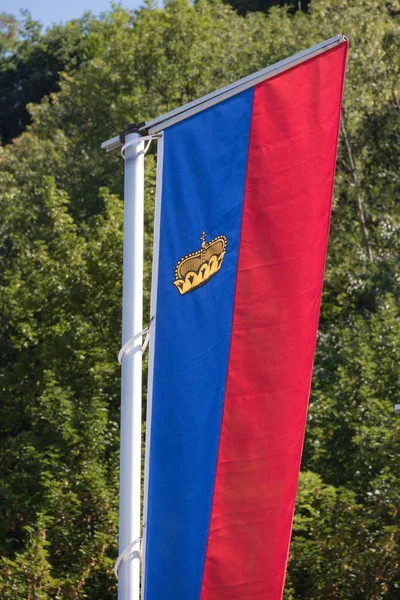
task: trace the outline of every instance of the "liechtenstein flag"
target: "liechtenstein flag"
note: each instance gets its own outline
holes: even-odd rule
[[[144,600],[278,600],[282,598],[302,451],[317,332],[330,217],[347,46],[347,39],[339,36],[336,41],[293,66],[240,85],[164,124],[158,162],[158,191],[153,286],[153,338],[150,358],[144,564]]]

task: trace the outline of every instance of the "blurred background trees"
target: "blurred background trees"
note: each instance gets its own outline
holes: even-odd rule
[[[313,0],[309,3],[251,2],[232,3],[241,14],[222,2],[171,0],[161,9],[150,4],[132,13],[116,7],[99,19],[87,14],[80,20],[43,30],[26,14],[21,22],[6,14],[0,20],[0,271],[0,556],[0,592],[5,599],[33,600],[115,598],[116,586],[112,568],[117,552],[118,467],[119,461],[119,368],[116,358],[120,346],[123,164],[117,153],[104,155],[99,144],[133,121],[147,120],[340,32],[349,36],[350,45],[329,250],[313,384],[286,589],[285,600],[398,600],[399,592],[400,423],[392,408],[400,399],[400,214],[398,169],[400,152],[399,25],[400,4],[395,0]],[[152,148],[146,164],[146,214],[145,301],[148,308],[156,157]]]

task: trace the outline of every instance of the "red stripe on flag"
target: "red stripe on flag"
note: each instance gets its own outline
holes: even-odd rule
[[[231,344],[227,383],[215,485],[201,596],[201,600],[278,600],[282,597],[303,442],[319,314],[330,215],[347,42],[278,76],[259,85],[255,89]]]

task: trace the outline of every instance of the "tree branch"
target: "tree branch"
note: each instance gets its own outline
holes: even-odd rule
[[[361,193],[361,188],[357,170],[354,159],[345,123],[345,118],[343,110],[342,112],[340,126],[346,149],[352,177],[356,192],[356,201],[358,213],[358,220],[360,225],[362,236],[367,253],[368,258],[370,262],[374,262],[372,250],[370,242],[368,229],[366,224],[364,204],[364,200]]]

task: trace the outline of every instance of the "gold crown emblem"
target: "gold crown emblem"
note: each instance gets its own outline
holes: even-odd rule
[[[221,234],[206,244],[205,239],[207,234],[203,231],[201,238],[202,243],[200,249],[192,253],[185,256],[177,263],[175,271],[175,279],[173,283],[177,288],[181,295],[185,294],[202,286],[210,280],[220,269],[226,252],[227,242],[227,237]]]

